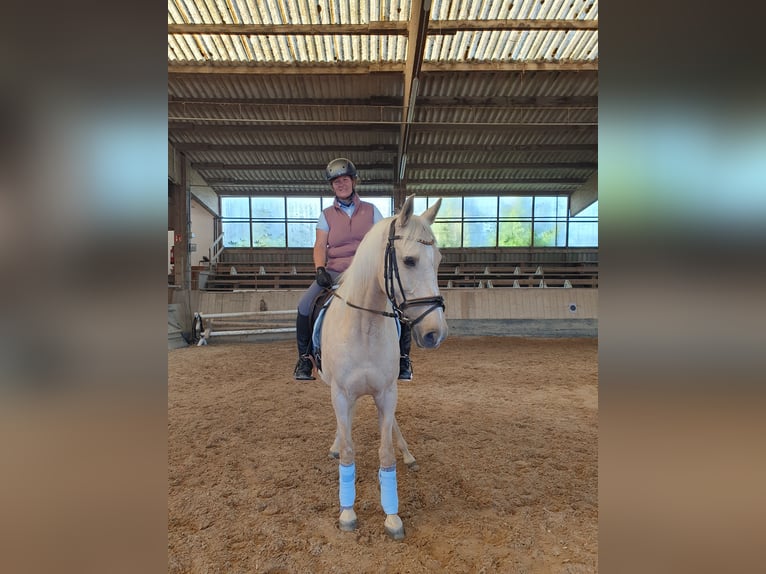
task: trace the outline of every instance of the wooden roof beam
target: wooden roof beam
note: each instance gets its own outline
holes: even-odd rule
[[[190,167],[200,170],[230,170],[263,171],[285,170],[294,171],[306,171],[313,172],[325,170],[327,164],[265,164],[243,163],[203,162],[192,162]],[[358,170],[375,170],[390,169],[390,163],[379,163],[373,164],[355,163]]]
[[[196,151],[270,152],[304,152],[308,153],[323,152],[397,152],[397,144],[354,145],[350,144],[326,144],[317,146],[295,145],[234,144],[192,143],[172,142],[173,147],[179,151],[191,152]],[[598,147],[596,142],[584,144],[454,144],[413,144],[408,148],[412,151],[433,152],[473,151],[502,152],[514,151],[519,152],[560,152],[581,151],[596,152]]]
[[[365,24],[185,24],[168,24],[168,34],[172,35],[187,34],[228,35],[253,35],[257,36],[274,35],[307,35],[311,36],[334,35],[406,35],[408,21],[376,21]]]
[[[232,24],[168,23],[168,34],[175,35],[191,34],[198,35],[308,35],[312,36],[333,35],[410,35],[410,23],[417,18],[412,18],[408,21],[375,21],[364,24]],[[496,20],[435,20],[426,23],[425,31],[430,35],[448,35],[466,31],[556,30],[598,30],[598,20],[520,19]],[[412,5],[412,15],[422,14],[423,0],[415,0]],[[425,8],[426,13],[430,11],[430,0]]]
[[[526,107],[543,108],[576,107],[591,108],[598,107],[598,96],[432,96],[425,96],[418,99],[419,109],[430,107],[445,109],[465,107],[477,108],[511,108]],[[169,95],[168,104],[172,106],[181,105],[200,105],[204,106],[231,105],[256,107],[261,106],[286,106],[290,105],[320,107],[339,106],[357,108],[402,108],[400,97],[386,96],[366,98],[283,98],[260,98],[256,100],[249,98],[188,98]]]
[[[393,122],[385,123],[366,122],[308,121],[303,120],[290,123],[273,124],[271,120],[258,121],[224,120],[217,118],[211,118],[207,121],[226,121],[230,122],[217,124],[211,123],[202,125],[197,123],[189,122],[168,122],[168,132],[196,133],[216,133],[233,132],[238,133],[255,131],[260,132],[305,132],[313,128],[332,130],[337,130],[349,132],[394,132],[398,130],[398,124]],[[201,117],[195,121],[204,121]]]
[[[297,145],[238,144],[189,143],[178,142],[172,142],[173,147],[180,152],[207,151],[259,152],[304,152],[308,153],[323,152],[388,152],[395,153],[397,149],[397,144],[378,144],[364,145],[342,144],[325,144],[317,146]]]
[[[394,180],[398,182],[405,179],[407,145],[410,129],[409,125],[414,117],[415,102],[417,97],[420,70],[423,62],[424,51],[427,33],[428,22],[430,17],[430,0],[413,0],[408,30],[408,52],[404,70],[403,103],[404,108],[400,128],[399,148],[394,176]]]
[[[168,64],[168,76],[187,75],[207,75],[211,74],[228,75],[254,74],[259,75],[334,75],[392,73],[406,73],[405,64],[398,62],[383,62],[364,64],[346,64],[342,63],[328,64],[296,64],[292,63],[233,65],[223,62],[216,63],[192,64]],[[421,73],[442,72],[523,72],[546,71],[578,71],[589,72],[598,71],[598,59],[584,61],[522,61],[494,62],[469,61],[446,63],[423,62],[420,69]]]

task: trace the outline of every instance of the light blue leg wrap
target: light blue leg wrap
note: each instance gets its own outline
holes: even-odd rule
[[[398,498],[396,472],[395,466],[389,469],[379,468],[379,479],[381,495],[381,504],[386,515],[393,515],[398,514]]]
[[[339,465],[339,496],[341,508],[352,508],[355,500],[355,462],[350,465]]]

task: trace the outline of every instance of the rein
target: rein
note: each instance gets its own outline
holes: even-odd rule
[[[384,277],[387,296],[392,305],[393,313],[369,309],[353,304],[338,296],[342,300],[349,306],[353,308],[370,312],[388,317],[397,318],[400,322],[408,324],[412,327],[419,323],[427,315],[438,308],[445,309],[445,304],[442,296],[425,297],[408,300],[406,298],[398,269],[394,241],[403,237],[395,234],[395,218],[391,222],[385,254]],[[405,309],[417,306],[430,306],[416,318],[411,320],[404,315]],[[396,303],[395,290],[397,283],[403,298],[401,303]],[[434,241],[425,241],[417,238],[418,243],[430,246],[434,245]]]

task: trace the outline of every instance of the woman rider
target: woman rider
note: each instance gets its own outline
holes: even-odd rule
[[[323,288],[331,288],[338,275],[348,268],[363,237],[383,216],[374,204],[361,200],[356,190],[358,175],[355,165],[347,158],[336,158],[326,166],[326,178],[329,182],[335,197],[333,204],[322,211],[316,227],[316,238],[313,250],[313,260],[316,270],[316,278],[299,301],[296,324],[297,344],[299,357],[294,372],[295,380],[314,380],[312,362],[309,357],[311,349],[311,335],[310,318],[312,304]],[[411,331],[408,325],[401,323],[399,380],[412,380],[412,369],[409,355],[411,344]]]

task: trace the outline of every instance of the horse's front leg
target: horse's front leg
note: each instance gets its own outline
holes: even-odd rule
[[[336,439],[339,456],[339,495],[340,509],[339,526],[342,531],[354,531],[357,525],[357,518],[353,507],[356,495],[355,486],[355,468],[354,447],[351,437],[351,433],[354,402],[342,392],[333,385],[332,392],[332,400],[337,422]]]
[[[386,533],[395,540],[400,540],[404,538],[404,528],[398,513],[398,494],[396,472],[396,460],[392,437],[395,420],[394,416],[397,400],[397,387],[393,385],[387,389],[380,392],[375,398],[379,414],[381,440],[379,450],[380,466],[378,476],[380,488],[381,505],[386,515],[386,519],[384,525]]]

